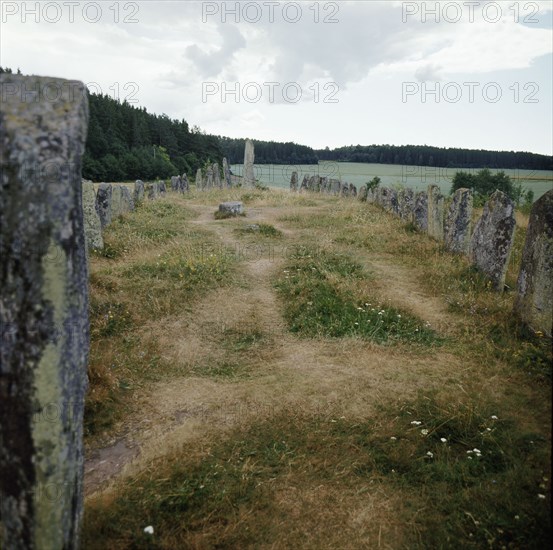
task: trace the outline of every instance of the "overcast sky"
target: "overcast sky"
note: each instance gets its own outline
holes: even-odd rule
[[[552,79],[553,56],[552,1],[458,2],[341,1],[337,2],[239,2],[207,2],[160,1],[124,2],[40,2],[40,9],[33,14],[38,1],[20,2],[1,1],[2,19],[0,30],[0,65],[30,73],[83,80],[93,90],[124,98],[153,112],[184,119],[209,133],[266,140],[293,141],[319,148],[355,144],[424,144],[438,146],[530,151],[551,155],[553,146]]]

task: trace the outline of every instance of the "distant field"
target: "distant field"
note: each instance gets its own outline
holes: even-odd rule
[[[322,162],[317,165],[255,165],[256,178],[266,185],[273,187],[288,187],[292,172],[297,170],[300,181],[305,174],[317,174],[333,178],[337,178],[356,185],[361,185],[378,175],[385,186],[401,185],[418,190],[426,189],[429,184],[437,184],[445,194],[450,192],[452,176],[461,169],[448,168],[359,163]],[[536,199],[549,190],[553,188],[553,171],[537,171],[504,169],[506,173],[525,187],[534,191]],[[242,175],[242,165],[232,165],[233,174]],[[466,171],[477,172],[478,168]]]

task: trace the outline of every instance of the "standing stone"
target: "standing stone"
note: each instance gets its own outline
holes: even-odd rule
[[[99,215],[102,229],[103,229],[111,223],[112,219],[112,198],[113,190],[111,184],[101,183],[98,188],[96,195],[96,208]]]
[[[254,164],[255,155],[254,152],[254,146],[251,140],[247,139],[245,143],[244,164],[244,176],[243,183],[245,187],[252,187],[255,185]]]
[[[145,193],[146,193],[149,200],[154,200],[158,198],[159,196],[159,186],[158,182],[154,182],[152,183],[147,183],[145,186]]]
[[[145,191],[144,190],[144,182],[141,180],[136,180],[134,188],[133,197],[133,198],[135,205],[139,204],[143,200]]]
[[[357,188],[354,184],[350,184],[350,196],[356,198],[358,193],[357,192]]]
[[[180,183],[179,192],[184,193],[185,193],[189,192],[190,186],[188,179],[186,174],[184,172],[180,178]]]
[[[221,180],[219,167],[218,163],[214,163],[213,166],[214,186],[214,187],[218,189],[222,189],[222,182]]]
[[[373,188],[368,188],[368,186],[367,185],[366,202],[370,203],[374,203],[375,201],[375,189]]]
[[[414,209],[414,191],[410,188],[402,188],[398,193],[398,203],[399,215],[402,220],[408,223],[413,221]]]
[[[428,197],[427,192],[421,191],[416,194],[415,199],[413,217],[413,221],[415,225],[419,231],[428,232]]]
[[[316,185],[316,177],[318,176],[312,175],[314,176],[310,176],[308,180],[308,190],[312,192],[315,191]]]
[[[428,190],[428,234],[435,239],[439,241],[443,241],[444,235],[444,198],[440,191],[439,187],[435,185],[429,185]]]
[[[82,195],[83,217],[86,248],[88,250],[101,250],[104,246],[101,229],[102,229],[100,218],[96,206],[96,193],[92,183],[83,183],[82,188]]]
[[[552,338],[553,286],[553,190],[550,190],[534,203],[531,211],[517,284],[517,295],[515,303],[515,313],[521,321],[535,331],[540,331],[548,337]]]
[[[472,219],[473,199],[471,189],[460,188],[455,193],[452,201],[449,207],[445,223],[444,240],[445,248],[452,252],[463,254],[468,254],[470,246]]]
[[[295,192],[297,192],[298,188],[298,173],[295,171],[293,171],[291,176],[290,185],[290,191]]]
[[[205,188],[204,187],[201,168],[198,168],[197,172],[196,173],[195,183],[197,191],[201,191]]]
[[[328,177],[323,177],[321,178],[320,189],[323,194],[324,193],[328,193]]]
[[[364,202],[368,201],[367,200],[367,187],[366,185],[362,185],[359,191],[358,197],[359,201]]]
[[[212,189],[214,184],[213,177],[213,170],[212,166],[208,166],[207,171],[206,169],[206,174],[205,189],[210,190]]]
[[[134,201],[131,195],[130,189],[125,185],[116,184],[112,186],[111,215],[112,221],[118,217],[134,210]]]
[[[171,190],[174,191],[178,191],[180,187],[180,176],[172,176],[171,179]]]
[[[0,546],[5,549],[71,549],[79,547],[79,528],[82,517],[83,493],[83,418],[89,344],[88,303],[88,279],[83,221],[81,166],[87,132],[88,109],[86,87],[79,82],[43,77],[2,74],[0,78],[0,236],[0,256],[3,260],[0,275],[0,514],[2,524]]]
[[[498,189],[492,195],[484,207],[483,214],[476,224],[470,245],[470,258],[472,263],[490,278],[495,289],[499,291],[503,290],[509,257],[514,239],[515,223],[515,207],[513,201]]]
[[[331,179],[330,182],[333,196],[334,195],[340,195],[341,191],[341,184],[340,180],[336,179]]]
[[[166,184],[164,180],[160,180],[157,184],[158,186],[158,190],[160,195],[164,196],[166,193]]]
[[[230,167],[226,158],[227,157],[223,158],[223,170],[225,186],[228,188],[232,187],[232,183],[231,172]]]
[[[307,191],[308,189],[309,176],[306,174],[303,179],[300,187],[300,191]]]

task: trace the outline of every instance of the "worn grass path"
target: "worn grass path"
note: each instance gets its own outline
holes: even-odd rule
[[[173,196],[167,199],[195,214],[185,225],[208,236],[202,254],[231,254],[236,265],[230,281],[204,293],[182,312],[174,312],[141,327],[141,332],[155,339],[163,362],[174,366],[172,375],[142,386],[131,414],[120,422],[110,445],[90,447],[85,467],[85,486],[89,501],[84,546],[95,547],[90,530],[104,529],[107,518],[116,524],[124,516],[115,504],[119,495],[145,476],[153,482],[157,470],[167,478],[177,457],[204,462],[217,455],[214,449],[223,442],[231,444],[256,426],[281,426],[284,418],[292,418],[307,447],[300,452],[302,438],[288,467],[260,480],[258,487],[270,487],[270,496],[229,504],[233,512],[222,521],[217,507],[187,525],[156,534],[155,543],[158,547],[223,548],[401,548],[426,547],[428,525],[421,515],[436,519],[441,516],[423,496],[416,505],[406,505],[406,494],[417,503],[417,490],[389,479],[380,471],[376,478],[357,480],[346,472],[361,460],[355,454],[360,442],[343,446],[353,457],[346,467],[328,449],[336,449],[361,426],[367,426],[389,439],[399,418],[424,396],[471,409],[474,418],[490,404],[502,403],[506,414],[514,413],[523,405],[535,409],[521,412],[518,426],[549,440],[549,404],[542,399],[547,392],[541,385],[532,386],[525,375],[491,354],[476,334],[470,315],[452,310],[443,294],[427,285],[425,267],[405,257],[412,241],[423,240],[430,256],[440,257],[436,245],[423,236],[405,233],[398,221],[366,205],[334,198],[309,199],[261,194],[247,203],[247,218],[215,221],[213,214],[218,196],[183,198]],[[354,284],[382,305],[398,308],[432,327],[444,343],[424,347],[402,343],[380,345],[355,336],[343,338],[304,338],[289,332],[275,284],[285,269],[293,251],[306,244],[347,254],[362,266],[368,276]],[[98,547],[146,547],[153,542],[124,524],[97,535]],[[328,437],[328,448],[310,444],[308,431],[316,433],[321,423],[333,429],[336,422],[347,423],[348,429]],[[267,224],[280,232],[280,237],[242,231],[247,224]],[[502,541],[499,533],[478,534],[478,524],[467,540]],[[457,547],[454,541],[443,541],[441,547]],[[467,525],[463,509],[458,523]],[[408,421],[405,429],[412,433],[413,427]],[[178,505],[173,513],[178,524]],[[278,432],[269,439],[278,441]],[[444,416],[456,417],[451,410]]]

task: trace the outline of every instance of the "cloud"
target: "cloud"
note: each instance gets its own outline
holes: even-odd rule
[[[214,51],[208,53],[201,49],[195,44],[188,46],[185,51],[185,57],[193,61],[199,74],[204,77],[217,77],[231,62],[235,53],[240,49],[246,47],[246,41],[236,26],[227,24],[220,24],[218,28],[220,36],[222,37],[222,44],[220,48]]]

